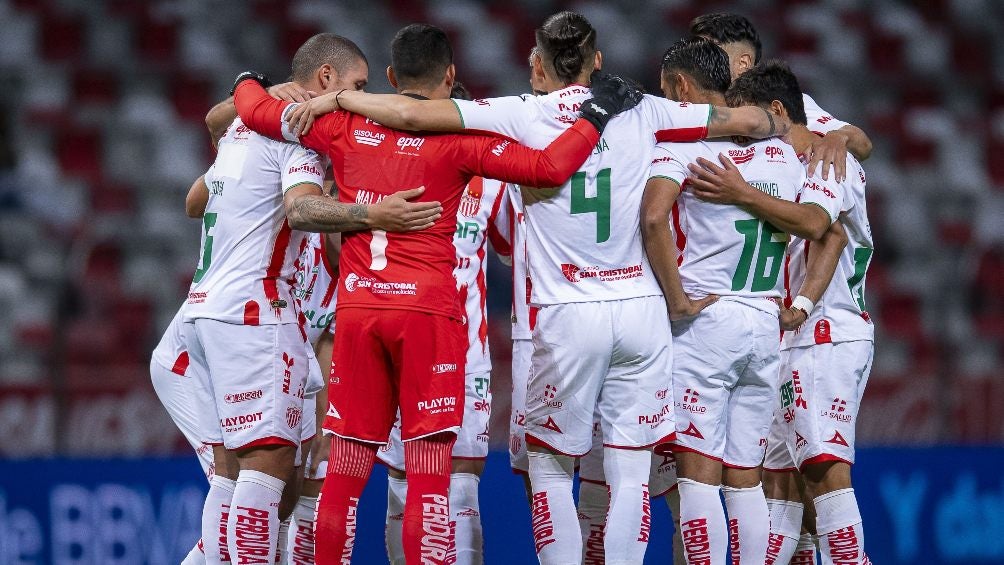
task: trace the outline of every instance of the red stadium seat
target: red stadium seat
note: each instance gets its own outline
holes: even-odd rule
[[[201,76],[195,75],[190,72],[177,74],[170,82],[170,98],[179,117],[185,120],[199,124],[203,124],[206,113],[213,103],[213,82]]]
[[[89,128],[69,126],[65,129],[57,129],[55,144],[57,159],[64,173],[92,181],[96,181],[103,177],[102,155],[103,147],[102,135],[99,130]]]
[[[178,25],[172,21],[159,21],[145,17],[137,23],[134,29],[134,40],[137,53],[150,61],[161,63],[173,63],[176,57],[178,38]]]
[[[61,15],[47,15],[42,18],[39,26],[41,30],[39,37],[41,43],[39,51],[45,59],[56,61],[73,61],[79,59],[84,47],[84,35],[83,22],[78,18]]]
[[[119,98],[119,88],[118,79],[115,73],[105,70],[80,68],[75,70],[73,80],[73,98],[75,104],[89,104],[106,106],[116,103]]]
[[[919,338],[923,335],[923,330],[919,300],[916,296],[904,294],[889,294],[883,299],[879,313],[879,318],[882,322],[883,330],[889,334],[913,340]]]

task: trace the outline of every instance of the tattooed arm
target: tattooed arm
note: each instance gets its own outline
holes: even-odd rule
[[[760,139],[777,136],[784,136],[790,131],[791,123],[787,116],[775,111],[771,108],[765,108],[754,106],[741,106],[733,108],[720,106],[713,106],[709,117],[707,138],[738,136]]]
[[[343,203],[332,197],[323,196],[319,186],[311,183],[304,183],[291,188],[285,193],[284,202],[287,219],[291,228],[305,231],[322,232],[340,232],[370,229],[380,229],[392,232],[416,231],[429,228],[441,215],[442,209],[439,202],[408,202],[424,193],[424,187],[399,192],[388,196],[376,204],[370,205]]]

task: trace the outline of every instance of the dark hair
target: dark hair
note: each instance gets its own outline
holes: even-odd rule
[[[391,64],[400,86],[428,86],[439,82],[443,77],[447,69],[453,62],[453,51],[446,33],[440,28],[427,24],[411,24],[398,31],[391,44]]]
[[[543,60],[550,62],[558,79],[565,84],[570,84],[576,81],[582,73],[584,65],[592,60],[596,50],[595,44],[596,32],[586,18],[580,14],[564,10],[551,16],[535,32],[536,41]]]
[[[758,33],[752,23],[745,17],[737,14],[723,13],[714,13],[698,16],[690,22],[690,35],[705,37],[721,45],[736,42],[748,42],[754,49],[755,56],[754,64],[759,64],[762,53],[762,44]]]
[[[728,56],[720,46],[710,40],[699,37],[693,37],[678,40],[665,53],[662,60],[662,74],[681,72],[691,76],[702,89],[724,94],[729,87],[731,80],[731,74]]]
[[[324,64],[330,64],[337,73],[344,72],[359,61],[368,64],[366,57],[358,46],[352,41],[344,37],[330,33],[320,33],[311,37],[300,46],[294,55],[292,61],[292,81],[303,82],[309,80],[311,74]]]
[[[727,103],[731,106],[747,105],[765,106],[776,100],[780,101],[786,110],[792,122],[796,124],[805,125],[807,120],[804,108],[803,94],[796,77],[786,63],[776,59],[772,59],[756,66],[736,78],[726,93]]]
[[[467,100],[472,100],[473,98],[467,88],[459,81],[455,81],[452,89],[450,94],[450,98],[456,99]]]

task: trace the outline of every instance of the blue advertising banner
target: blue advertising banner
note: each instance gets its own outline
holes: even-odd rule
[[[0,462],[0,563],[7,565],[47,564],[62,565],[148,565],[178,564],[198,539],[201,509],[207,485],[194,458],[164,459],[49,459]],[[924,449],[861,449],[853,477],[865,525],[867,552],[877,565],[983,564],[1004,563],[1004,476],[1000,471],[1004,448],[943,447]],[[535,563],[528,512],[520,478],[509,473],[506,453],[492,453],[481,483],[481,503],[487,564]],[[378,466],[360,504],[359,527],[353,562],[368,564],[383,563],[383,522],[386,482],[385,472]],[[646,564],[671,564],[671,521],[664,502],[653,501],[653,529]]]

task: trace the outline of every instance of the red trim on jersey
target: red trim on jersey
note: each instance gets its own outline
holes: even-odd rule
[[[190,363],[188,351],[182,351],[179,355],[171,369],[172,372],[181,376],[184,376]]]
[[[842,462],[851,465],[854,463],[848,460],[831,454],[823,453],[822,454],[815,456],[804,461],[799,468],[804,470],[806,466],[816,464],[831,462]]]
[[[649,449],[659,444],[666,443],[670,443],[676,441],[676,433],[675,431],[654,442],[640,446],[626,446],[614,444],[603,443],[603,446],[611,448],[629,450],[640,450]]]
[[[258,439],[237,447],[235,450],[246,449],[252,447],[258,447],[271,445],[296,446],[296,442],[276,436],[269,436],[267,437]]]
[[[269,262],[263,282],[265,296],[277,317],[280,317],[280,309],[276,306],[279,299],[277,280],[280,274],[285,258],[292,231],[287,221],[282,221],[281,227],[274,242]]]
[[[479,299],[479,306],[481,313],[478,331],[478,337],[482,347],[482,354],[487,353],[488,340],[488,329],[486,303],[487,297],[486,272],[486,249],[483,241],[477,252],[480,269],[476,278],[476,284],[480,294]],[[466,304],[466,298],[464,303]]]
[[[701,140],[706,138],[708,133],[708,129],[705,125],[700,127],[684,128],[661,130],[655,132],[655,137],[658,142],[689,142]]]
[[[260,311],[258,303],[254,300],[250,300],[245,303],[244,310],[244,325],[257,326],[260,324]]]
[[[676,245],[679,252],[679,256],[677,259],[678,266],[682,265],[683,259],[683,253],[685,249],[687,238],[681,227],[680,220],[679,201],[673,203],[673,206],[671,212]],[[687,184],[685,180],[683,184]]]
[[[560,455],[577,458],[581,457],[585,454],[570,454],[557,449],[550,444],[528,433],[525,436],[527,445],[534,445],[545,448]]]
[[[724,463],[721,458],[712,456],[699,450],[678,444],[674,444],[672,449],[674,453],[681,452],[694,453],[723,464],[724,466]]]
[[[771,468],[764,466],[763,469],[764,472],[781,473],[786,473],[795,472],[799,470],[794,467],[788,467],[779,469]]]
[[[535,328],[537,316],[541,308],[533,306],[529,306],[529,327],[532,332]],[[528,296],[529,294],[529,276],[527,277],[528,289]]]
[[[501,183],[500,189],[493,204],[488,220],[486,231],[486,235],[496,253],[502,256],[513,256],[512,241],[505,238],[498,230],[496,224],[502,201],[507,189],[506,183]],[[512,227],[510,222],[510,238],[512,238]]]

